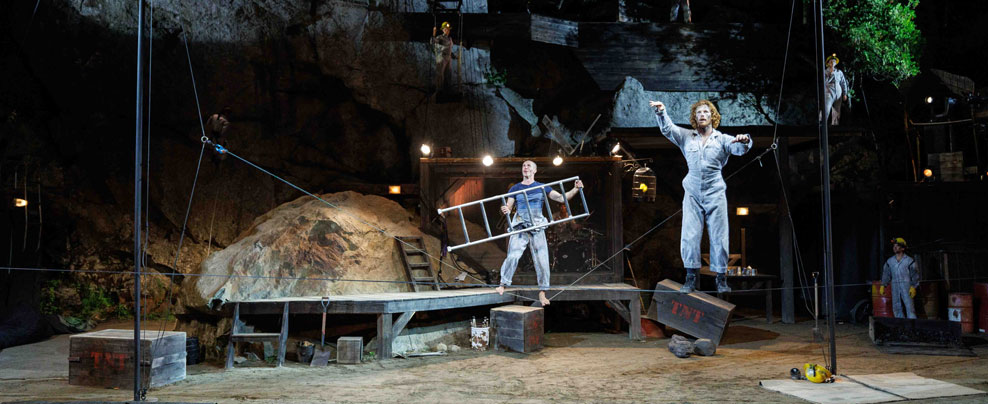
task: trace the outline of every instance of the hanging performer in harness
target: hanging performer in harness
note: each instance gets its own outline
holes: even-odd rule
[[[449,22],[443,22],[441,25],[441,34],[437,36],[436,27],[433,27],[430,43],[434,46],[436,69],[436,93],[441,92],[445,90],[445,86],[451,81],[451,61],[453,57],[452,49],[453,45],[453,41],[450,36],[451,26]]]
[[[232,108],[226,105],[219,113],[211,115],[205,124],[205,128],[209,138],[216,146],[222,146],[216,149],[219,153],[219,159],[223,161],[226,157],[225,150],[227,140],[225,136],[230,124],[229,119],[232,113]]]
[[[709,100],[701,100],[691,106],[690,120],[693,130],[684,129],[675,125],[666,113],[664,103],[650,100],[650,106],[655,108],[657,122],[662,134],[680,148],[688,164],[688,173],[682,182],[685,192],[682,211],[681,257],[688,274],[680,292],[691,293],[696,289],[697,273],[701,266],[700,249],[703,226],[707,224],[710,247],[710,269],[716,273],[716,284],[718,293],[731,292],[725,276],[729,249],[729,232],[725,182],[722,175],[722,170],[730,155],[743,155],[751,149],[752,143],[748,135],[730,136],[717,131],[721,118],[715,106]]]
[[[499,294],[503,294],[506,286],[510,285],[519,260],[526,248],[530,247],[539,287],[539,300],[544,307],[550,303],[544,292],[549,289],[550,268],[545,231],[545,227],[534,230],[515,234],[509,237],[507,256],[502,265],[500,285],[496,289]],[[517,199],[519,201],[516,212],[509,222],[509,231],[513,231],[545,224],[547,220],[543,215],[544,194],[542,189],[544,184],[533,180],[538,166],[532,161],[525,161],[522,165],[523,181],[510,187],[509,193],[525,190],[525,194],[520,194],[506,198],[506,204],[501,207],[502,214],[509,215]],[[573,198],[583,186],[582,181],[576,180],[573,189],[565,192],[565,201],[563,195],[545,186],[545,191],[549,198],[560,203]]]
[[[825,99],[826,113],[829,118],[830,125],[839,125],[842,103],[848,100],[848,82],[842,71],[836,68],[839,61],[835,54],[828,56],[825,62],[826,67],[825,76],[825,84],[826,90]]]
[[[893,242],[893,251],[895,255],[891,257],[885,262],[882,272],[882,285],[879,292],[882,296],[886,287],[891,283],[891,288],[893,315],[897,318],[903,318],[903,307],[905,308],[906,316],[910,319],[917,319],[913,302],[920,279],[919,272],[912,257],[905,255],[906,241],[902,238],[896,238]]]

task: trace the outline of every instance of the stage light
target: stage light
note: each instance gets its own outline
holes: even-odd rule
[[[426,144],[422,144],[420,148],[421,153],[425,156],[429,156],[431,153],[431,148],[430,146]]]
[[[552,162],[554,166],[558,166],[562,164],[563,163],[563,159],[561,156],[557,155],[552,161]]]
[[[15,207],[25,207],[28,205],[28,201],[26,199],[16,198],[15,197],[14,202]]]
[[[933,171],[929,168],[927,168],[923,170],[923,175],[928,178],[933,176]]]
[[[390,185],[389,184],[388,189],[389,194],[401,194],[401,186],[399,185]]]
[[[928,96],[927,98],[926,96],[925,102],[928,104],[932,104],[933,102],[933,98],[932,96]]]
[[[490,166],[494,163],[493,158],[489,155],[485,155],[482,160],[483,165],[486,166]]]
[[[739,216],[745,216],[749,215],[749,208],[747,207],[737,207],[736,210],[736,214]]]
[[[610,151],[610,153],[611,155],[615,155],[619,152],[621,148],[621,144],[618,142],[617,144],[616,142]]]

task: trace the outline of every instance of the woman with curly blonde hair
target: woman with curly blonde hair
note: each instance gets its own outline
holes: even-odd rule
[[[700,247],[704,223],[707,227],[710,244],[710,269],[716,273],[717,292],[727,292],[731,290],[726,281],[726,272],[729,247],[729,233],[725,183],[722,174],[722,169],[731,155],[743,155],[751,149],[752,143],[748,135],[729,136],[716,130],[722,119],[715,106],[709,100],[700,100],[692,105],[689,118],[692,130],[676,126],[666,113],[664,103],[650,100],[650,106],[655,108],[656,119],[662,134],[680,148],[688,164],[688,173],[682,182],[685,192],[682,211],[681,256],[688,274],[680,292],[689,293],[696,289],[697,273],[701,266]]]

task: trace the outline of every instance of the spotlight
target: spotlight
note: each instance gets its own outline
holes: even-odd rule
[[[493,158],[489,155],[485,155],[482,160],[483,165],[486,166],[490,166],[494,163]]]
[[[399,185],[389,185],[388,188],[388,193],[391,194],[401,194],[401,186]]]
[[[927,168],[923,170],[923,175],[928,178],[933,176],[933,171],[929,168]]]
[[[558,166],[562,164],[563,163],[563,159],[561,156],[557,155],[552,161],[552,162],[554,166]]]
[[[736,210],[736,214],[739,216],[745,216],[749,215],[749,208],[747,207],[737,207]]]
[[[621,148],[621,144],[618,142],[619,143],[615,143],[610,152],[611,155],[615,155],[619,152]]]
[[[426,144],[422,144],[420,148],[421,153],[425,156],[429,156],[431,153],[431,148],[430,146]]]
[[[928,96],[927,98],[926,96],[925,102],[928,104],[932,104],[933,102],[933,98],[932,96]]]
[[[15,197],[14,202],[15,207],[25,207],[28,205],[28,201],[26,199],[16,198]]]

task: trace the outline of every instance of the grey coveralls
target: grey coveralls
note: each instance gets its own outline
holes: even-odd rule
[[[508,254],[501,267],[501,285],[510,285],[519,260],[526,248],[530,246],[540,291],[549,289],[550,268],[545,231],[545,227],[535,230],[518,233],[510,236],[508,244]],[[519,194],[514,197],[517,208],[516,212],[510,222],[512,229],[517,229],[541,225],[548,222],[540,210],[541,203],[536,203],[535,199],[542,200],[543,196],[540,183],[538,186],[531,186],[527,192],[531,206],[531,210],[527,205],[525,195]]]
[[[435,51],[436,72],[437,76],[436,81],[437,91],[443,90],[446,84],[451,78],[452,40],[449,35],[441,34],[432,38],[430,42],[434,45]]]
[[[689,0],[672,0],[671,4],[670,15],[670,22],[677,22],[680,10],[682,10],[683,18],[684,22],[691,23],[691,13],[689,4]]]
[[[688,173],[682,182],[684,190],[682,231],[681,240],[681,255],[685,268],[701,268],[700,247],[703,227],[706,222],[710,244],[710,268],[713,272],[722,273],[726,272],[729,247],[729,233],[725,183],[721,171],[731,155],[743,155],[751,149],[753,141],[746,143],[735,142],[733,137],[714,130],[705,145],[701,144],[701,135],[695,130],[689,130],[676,126],[664,111],[656,112],[656,119],[662,134],[680,148],[688,164]]]
[[[825,101],[827,117],[830,119],[830,125],[838,125],[840,117],[843,95],[848,93],[848,83],[842,71],[834,68],[834,72],[825,74],[825,84],[826,88]]]
[[[915,261],[909,256],[904,254],[902,259],[898,260],[895,255],[889,258],[884,264],[882,274],[882,285],[888,286],[891,282],[891,289],[893,313],[896,318],[903,318],[903,311],[901,306],[905,306],[906,316],[911,319],[915,319],[916,317],[913,301],[909,294],[909,288],[913,287],[918,289],[920,278],[919,272],[916,267]]]

